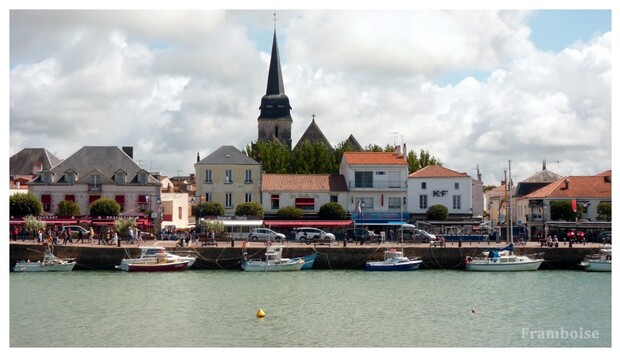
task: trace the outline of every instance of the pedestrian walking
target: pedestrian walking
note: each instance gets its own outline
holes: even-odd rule
[[[76,240],[76,243],[80,241],[83,243],[84,243],[83,231],[81,230],[78,231],[78,236]]]

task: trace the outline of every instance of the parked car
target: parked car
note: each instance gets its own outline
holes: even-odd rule
[[[67,225],[61,227],[61,232],[64,233],[68,229],[73,237],[79,236],[78,235],[80,231],[83,233],[83,238],[87,238],[90,232],[90,231],[81,226],[77,225]]]
[[[415,232],[414,230],[416,238],[421,239],[422,243],[432,243],[437,240],[436,236],[425,231],[420,229],[416,229]]]
[[[347,239],[347,241],[367,241],[374,240],[376,236],[377,235],[373,232],[363,228],[350,228],[345,231],[345,239]]]
[[[269,240],[271,241],[282,242],[286,240],[286,236],[284,234],[278,233],[270,229],[266,228],[254,228],[249,234],[249,240],[254,241],[265,241]]]
[[[301,241],[309,241],[315,239],[324,239],[332,241],[335,241],[335,237],[334,234],[326,232],[322,230],[316,228],[310,227],[302,227],[294,229],[296,233],[295,235],[295,239]]]

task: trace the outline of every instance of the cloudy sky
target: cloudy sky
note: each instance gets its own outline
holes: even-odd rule
[[[541,169],[543,159],[550,170],[563,175],[592,175],[611,168],[612,127],[611,106],[612,61],[611,10],[560,11],[496,10],[328,10],[277,10],[277,36],[286,92],[292,107],[294,145],[309,125],[312,116],[334,146],[353,134],[363,146],[407,143],[408,150],[425,150],[441,160],[446,168],[469,173],[474,178],[478,166],[486,184],[498,184],[511,159],[513,180],[525,179]],[[197,153],[204,158],[224,144],[241,149],[256,139],[260,100],[265,93],[268,67],[274,28],[273,10],[259,10],[162,10],[10,11],[9,108],[9,157],[24,148],[44,147],[63,160],[84,146],[134,146],[134,159],[146,169],[172,176],[193,174]]]

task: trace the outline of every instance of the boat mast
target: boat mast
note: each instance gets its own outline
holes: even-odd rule
[[[509,200],[508,204],[509,226],[509,232],[507,236],[509,239],[508,243],[513,243],[513,229],[512,208],[512,188],[511,167],[511,159],[507,162],[509,163],[508,168],[509,178],[507,183],[508,187]]]

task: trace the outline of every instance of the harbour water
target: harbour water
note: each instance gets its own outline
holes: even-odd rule
[[[505,273],[470,272],[450,270],[422,270],[411,272],[368,272],[353,270],[317,270],[275,273],[250,273],[238,271],[190,271],[178,273],[128,273],[112,271],[76,271],[69,273],[10,273],[10,347],[411,347],[611,347],[611,274],[576,271],[544,271]],[[259,307],[266,313],[265,319],[255,317]]]

